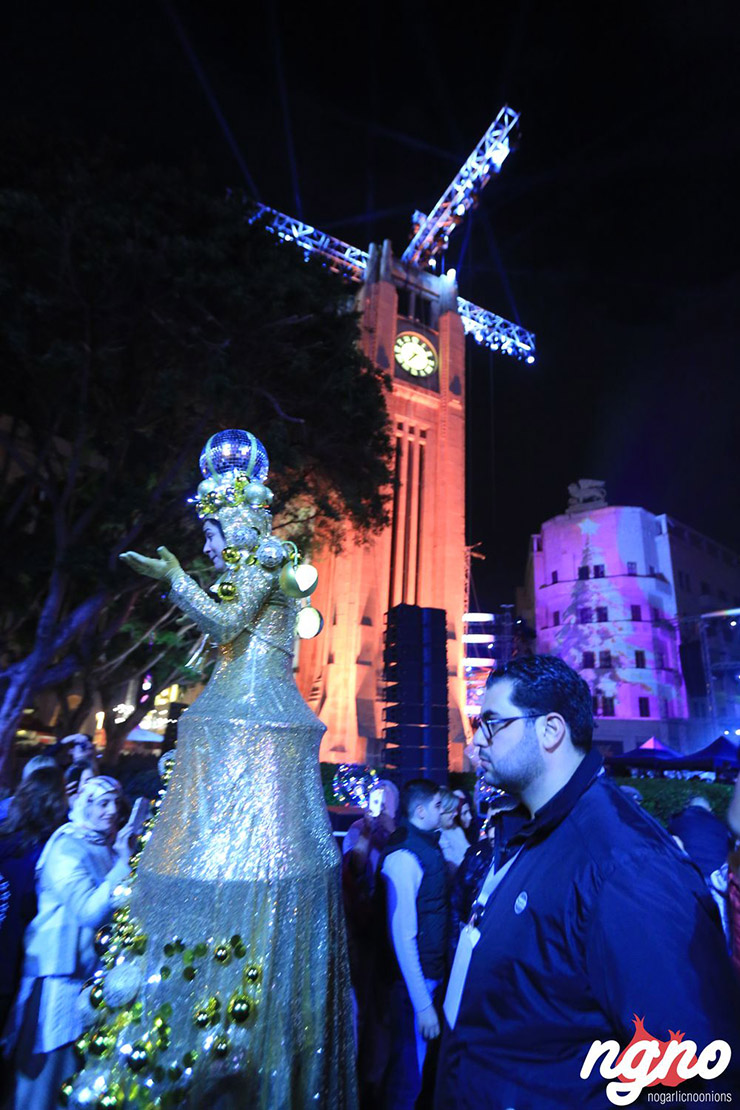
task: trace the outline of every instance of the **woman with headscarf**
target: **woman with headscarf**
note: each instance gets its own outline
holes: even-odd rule
[[[76,1070],[72,1044],[83,1033],[83,1018],[78,999],[85,982],[97,968],[99,962],[93,945],[96,930],[110,918],[129,872],[130,827],[118,830],[120,783],[105,775],[88,780],[76,797],[69,821],[56,830],[47,842],[36,867],[38,912],[25,933],[22,982],[14,1014],[16,1087],[15,1110],[51,1110],[57,1106],[59,1089],[64,1079]]]

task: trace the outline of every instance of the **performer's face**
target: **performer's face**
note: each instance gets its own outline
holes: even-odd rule
[[[205,539],[203,550],[204,554],[210,559],[217,570],[225,570],[225,565],[222,556],[223,549],[226,545],[225,539],[218,523],[214,521],[206,521],[203,527]]]

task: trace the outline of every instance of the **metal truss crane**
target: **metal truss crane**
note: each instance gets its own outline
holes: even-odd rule
[[[451,233],[477,201],[478,196],[493,175],[498,173],[511,150],[512,133],[521,115],[506,105],[501,110],[456,176],[437,202],[428,217],[417,211],[414,215],[414,236],[401,257],[403,261],[422,267],[429,265],[438,253],[445,250]]]
[[[422,269],[432,263],[436,254],[445,248],[451,232],[477,200],[478,195],[493,174],[499,172],[511,148],[512,131],[521,117],[509,107],[504,107],[489,128],[456,177],[427,217],[415,213],[415,233],[401,260],[409,268]],[[258,203],[252,219],[260,219],[267,230],[304,251],[305,256],[317,254],[331,270],[357,283],[364,282],[370,253],[335,238],[302,221]],[[458,296],[457,307],[466,334],[471,335],[477,343],[530,363],[535,361],[535,334]]]
[[[256,208],[256,218],[263,218],[265,228],[276,235],[284,242],[293,243],[307,254],[317,253],[332,271],[342,274],[352,280],[358,282],[364,282],[369,253],[332,237],[308,224],[260,204]]]

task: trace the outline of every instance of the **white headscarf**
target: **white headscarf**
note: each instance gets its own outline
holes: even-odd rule
[[[108,795],[114,795],[118,798],[121,794],[121,785],[117,780],[108,776],[97,776],[87,781],[74,798],[68,821],[54,832],[44,847],[36,866],[37,871],[41,869],[45,862],[53,845],[62,837],[69,836],[85,840],[89,843],[110,846],[112,839],[111,833],[104,833],[92,828],[87,822],[88,803]]]
[[[121,791],[120,783],[112,777],[101,775],[89,779],[78,792],[74,798],[71,810],[69,823],[87,839],[100,837],[101,843],[109,838],[109,834],[101,834],[90,828],[87,822],[88,803],[93,800],[97,800],[112,794],[119,798]]]

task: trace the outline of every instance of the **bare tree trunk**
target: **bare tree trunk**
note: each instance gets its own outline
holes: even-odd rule
[[[56,657],[80,631],[90,619],[96,617],[102,603],[101,595],[96,595],[82,603],[62,624],[58,625],[58,613],[65,586],[60,575],[55,572],[38,621],[35,646],[26,658],[10,666],[2,676],[6,684],[0,705],[0,785],[8,784],[11,774],[10,762],[15,735],[24,710],[32,701],[38,689],[54,685],[57,680],[74,672],[76,664],[67,659],[67,665],[52,666]]]
[[[27,671],[22,669],[15,672],[7,685],[0,708],[0,786],[7,787],[12,786],[13,772],[13,741],[24,710],[29,702],[34,687],[33,678],[33,667],[30,662]]]

